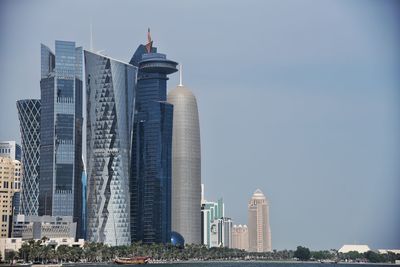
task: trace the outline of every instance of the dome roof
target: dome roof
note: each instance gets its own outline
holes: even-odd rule
[[[180,233],[173,231],[171,233],[171,241],[172,245],[179,247],[184,247],[184,243],[185,243],[183,236]]]
[[[179,96],[190,97],[194,97],[193,93],[187,87],[182,85],[178,85],[177,87],[171,90],[168,94],[169,97],[175,97]]]
[[[191,91],[190,89],[183,85],[182,80],[182,65],[179,65],[179,72],[180,78],[179,83],[175,89],[170,90],[169,94],[168,92],[168,97],[174,98],[177,97],[188,97],[196,99],[195,98],[195,97]]]
[[[260,189],[257,189],[253,194],[252,198],[255,199],[266,199],[265,195],[263,193]]]

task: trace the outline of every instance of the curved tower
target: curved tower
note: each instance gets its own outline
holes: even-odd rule
[[[87,223],[87,239],[91,242],[101,242],[111,246],[130,245],[131,241],[130,230],[130,220],[129,183],[131,139],[133,119],[135,87],[135,80],[137,68],[128,64],[93,52],[84,51],[85,60],[87,104]]]
[[[29,99],[27,100],[21,100],[17,101],[18,117],[19,117],[22,146],[22,159],[23,177],[21,187],[20,212],[25,215],[38,215],[39,199],[39,175],[40,167],[39,169],[40,153],[40,111],[41,109],[40,100],[34,99]]]
[[[269,204],[267,199],[261,190],[257,189],[254,193],[248,205],[248,225],[249,247],[249,252],[263,252],[272,251],[271,240],[271,233],[269,221]]]
[[[182,78],[180,84],[168,94],[168,102],[174,105],[173,126],[172,155],[172,230],[180,233],[184,237],[186,244],[201,244],[201,214],[200,210],[201,200],[201,158],[200,137],[199,118],[196,98],[188,88],[182,85]]]

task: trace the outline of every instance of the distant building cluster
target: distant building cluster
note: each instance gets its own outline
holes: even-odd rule
[[[271,251],[271,241],[269,225],[268,203],[261,191],[257,190],[249,204],[249,225],[233,225],[232,219],[225,216],[223,199],[216,202],[206,201],[202,195],[200,130],[197,100],[189,88],[183,85],[181,69],[179,85],[167,94],[168,75],[176,72],[178,63],[169,59],[155,48],[148,31],[148,43],[139,45],[128,63],[97,52],[79,47],[73,41],[55,41],[55,51],[42,43],[40,52],[41,58],[40,99],[23,99],[15,102],[20,124],[21,146],[14,141],[0,142],[0,161],[1,239],[2,249],[16,247],[25,240],[48,238],[51,244],[79,245],[85,240],[104,243],[111,246],[128,245],[134,242],[150,243],[203,244],[209,247],[222,247],[237,248],[252,251]]]
[[[204,200],[204,187],[202,184],[201,226],[202,232],[202,243],[208,247],[224,247],[240,249],[252,252],[263,252],[272,251],[271,238],[271,232],[269,222],[269,203],[261,190],[257,189],[250,200],[248,206],[248,225],[233,225],[232,219],[225,216],[223,199],[220,199],[216,202],[212,202]]]

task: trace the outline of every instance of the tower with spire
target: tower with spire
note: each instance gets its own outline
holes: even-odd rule
[[[180,74],[179,85],[168,94],[168,102],[174,106],[172,144],[172,230],[180,233],[184,237],[186,244],[201,244],[201,214],[200,210],[201,194],[201,160],[199,119],[197,103],[196,99],[192,92],[182,83],[182,65],[180,65]]]
[[[260,189],[257,189],[250,200],[248,206],[248,226],[249,248],[249,252],[263,252],[272,251],[271,238],[271,233],[269,221],[269,204],[268,200]]]
[[[149,29],[147,35],[148,43],[137,48],[131,60],[130,64],[138,67],[137,86],[135,105],[135,116],[133,124],[130,183],[131,235],[132,242],[140,241],[144,243],[169,243],[171,236],[171,170],[173,105],[167,102],[167,85],[168,75],[176,72],[177,63],[167,59],[165,54],[157,53],[157,48],[153,46]]]

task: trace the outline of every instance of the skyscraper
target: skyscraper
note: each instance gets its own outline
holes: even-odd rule
[[[218,234],[218,220],[224,217],[224,205],[222,197],[216,202],[212,202],[204,201],[201,206],[201,243],[207,246],[207,247],[218,246],[219,241],[218,240],[219,235]]]
[[[263,252],[272,251],[271,240],[271,233],[269,221],[269,205],[268,201],[260,189],[257,189],[254,193],[248,205],[248,222],[249,244],[249,252]]]
[[[182,71],[180,71],[180,84],[168,94],[168,102],[174,106],[173,121],[172,161],[172,230],[180,233],[184,237],[186,244],[201,244],[201,215],[200,211],[201,191],[201,163],[199,118],[196,98],[188,88],[182,85]]]
[[[94,242],[102,242],[109,245],[129,245],[131,240],[130,229],[129,185],[131,142],[134,111],[134,102],[137,68],[126,63],[98,54],[88,51],[84,51],[85,61],[87,104],[87,160],[86,164],[87,178],[87,240]]]
[[[167,59],[165,54],[157,53],[156,47],[152,47],[152,42],[148,33],[149,43],[138,47],[130,62],[139,68],[137,87],[132,150],[131,199],[131,229],[132,241],[141,241],[145,243],[165,243],[170,242],[171,234],[171,173],[173,106],[166,102],[167,98],[166,89],[168,79],[167,75],[176,72],[177,63]]]
[[[12,218],[14,214],[14,207],[13,205],[14,195],[20,191],[21,171],[21,165],[20,161],[12,159],[11,157],[4,157],[0,156],[0,204],[1,202],[0,217],[1,221],[0,226],[0,237],[5,238],[10,237],[12,225]]]
[[[77,223],[77,237],[81,236],[82,186],[81,178],[82,172],[82,89],[82,47],[75,47],[75,42],[61,41],[55,41],[55,54],[45,45],[41,44],[41,110],[40,135],[41,139],[40,152],[39,210],[39,215],[64,216],[72,216]]]
[[[25,215],[38,215],[39,201],[39,181],[40,167],[39,163],[40,157],[40,111],[41,109],[40,100],[34,99],[30,99],[26,100],[21,100],[17,101],[18,116],[20,123],[20,128],[22,147],[22,158],[23,178],[21,182],[20,212]]]

